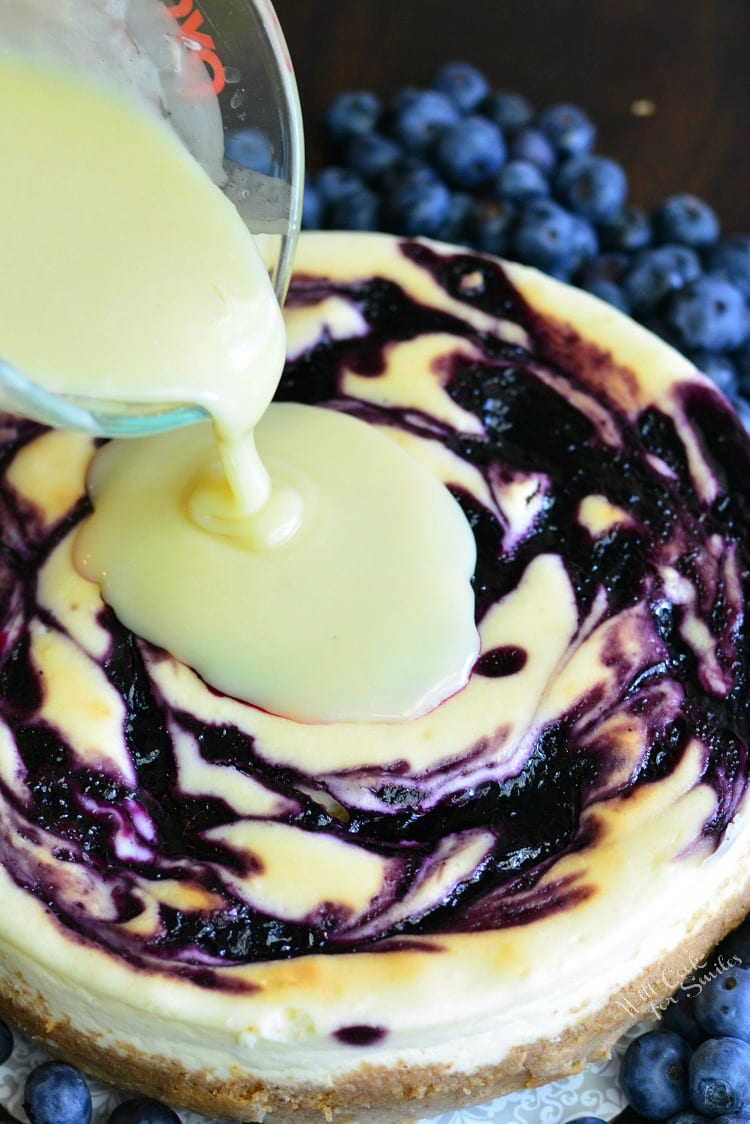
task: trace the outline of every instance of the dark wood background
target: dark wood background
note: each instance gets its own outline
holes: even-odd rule
[[[597,150],[622,162],[630,178],[630,201],[649,207],[670,193],[692,191],[712,203],[726,231],[750,230],[750,0],[274,0],[294,62],[305,121],[309,167],[317,170],[326,160],[321,121],[326,106],[335,94],[346,88],[370,88],[387,99],[402,85],[428,85],[442,63],[462,58],[483,68],[494,87],[520,91],[538,107],[571,100],[586,108],[600,129]],[[653,102],[653,115],[637,116],[632,104],[645,100]]]

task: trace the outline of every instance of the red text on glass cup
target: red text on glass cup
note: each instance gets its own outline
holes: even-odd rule
[[[177,0],[177,2],[167,9],[179,26],[181,39],[192,49],[196,50],[210,72],[214,93],[219,94],[224,89],[225,83],[224,69],[216,52],[214,41],[211,36],[200,30],[205,20],[193,0]]]

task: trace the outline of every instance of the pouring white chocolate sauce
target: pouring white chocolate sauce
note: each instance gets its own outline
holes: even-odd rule
[[[252,237],[234,208],[167,128],[106,91],[19,57],[0,56],[0,135],[6,155],[0,186],[5,260],[14,264],[0,276],[0,349],[9,362],[50,391],[122,402],[198,403],[212,422],[155,437],[112,442],[95,456],[89,480],[94,512],[78,536],[75,559],[127,627],[189,665],[217,689],[288,717],[308,721],[403,720],[426,712],[464,685],[478,653],[471,584],[476,549],[467,522],[445,487],[386,435],[343,413],[299,405],[269,405],[283,367],[285,348],[282,316]]]

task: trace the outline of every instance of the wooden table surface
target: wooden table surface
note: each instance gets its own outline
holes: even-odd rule
[[[318,169],[327,159],[321,123],[325,108],[335,94],[347,88],[370,88],[386,99],[402,85],[429,85],[438,67],[448,60],[465,59],[482,68],[494,87],[522,92],[537,107],[570,100],[585,108],[599,127],[598,151],[620,161],[630,176],[630,200],[648,208],[670,193],[690,191],[705,198],[718,212],[725,232],[750,230],[750,0],[274,0],[295,66],[305,122],[309,168]],[[639,117],[636,103],[652,103],[652,114]]]

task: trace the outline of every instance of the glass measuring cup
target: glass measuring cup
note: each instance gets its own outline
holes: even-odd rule
[[[116,0],[63,0],[51,7],[46,0],[4,0],[0,14],[0,49],[17,50],[35,59],[84,70],[95,81],[115,89],[153,113],[156,107],[204,170],[232,202],[254,238],[269,272],[278,303],[283,303],[290,277],[301,218],[304,157],[301,115],[292,67],[278,21],[269,0],[129,0],[125,8]],[[198,405],[122,402],[50,392],[3,359],[0,339],[0,408],[56,427],[82,430],[106,436],[138,436],[167,430],[203,419],[206,415]]]

